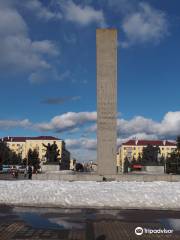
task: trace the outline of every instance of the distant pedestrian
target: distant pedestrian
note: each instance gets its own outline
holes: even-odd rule
[[[19,174],[18,171],[18,169],[16,169],[15,172],[15,178],[17,179]]]
[[[14,172],[14,176],[17,180],[19,174],[18,169],[15,169]]]
[[[24,171],[24,178],[28,177],[27,176],[28,170],[28,166],[27,166]]]
[[[40,166],[38,170],[39,173],[42,173],[42,167]]]
[[[28,179],[32,179],[32,168],[30,164],[28,167]]]

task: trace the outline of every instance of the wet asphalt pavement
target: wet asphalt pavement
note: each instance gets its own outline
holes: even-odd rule
[[[154,239],[174,239],[172,240],[180,239],[180,211],[170,211],[134,210],[114,210],[78,209],[43,208],[18,207],[1,206],[0,209],[0,239],[3,240],[11,239],[16,240],[29,239],[33,240],[37,239],[48,240],[54,239],[73,240],[124,240],[145,239],[149,240]],[[134,230],[139,227],[136,231]]]

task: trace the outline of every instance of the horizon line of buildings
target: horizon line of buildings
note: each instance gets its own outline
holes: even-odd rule
[[[28,158],[27,157],[27,156],[29,149],[35,149],[38,151],[40,160],[43,162],[46,162],[45,153],[46,153],[46,149],[44,145],[51,144],[56,143],[59,151],[59,157],[61,162],[65,165],[69,165],[70,163],[70,152],[66,149],[66,145],[64,140],[51,136],[24,137],[12,137],[8,136],[8,137],[1,138],[1,141],[6,142],[8,147],[13,151],[20,155],[22,159]],[[117,167],[120,169],[124,168],[123,167],[124,161],[126,157],[131,161],[133,159],[137,160],[139,156],[142,156],[143,148],[150,144],[154,146],[158,146],[160,150],[160,157],[164,156],[163,157],[165,158],[176,149],[176,142],[174,142],[166,140],[146,140],[132,139],[134,140],[129,140],[121,144],[122,145],[118,148],[117,157]]]
[[[49,136],[26,137],[13,137],[7,136],[9,137],[2,137],[1,140],[2,142],[6,142],[7,146],[13,151],[17,154],[23,159],[28,159],[28,152],[31,148],[32,150],[36,149],[39,154],[39,158],[41,162],[46,162],[47,160],[45,156],[46,154],[46,147],[48,144],[52,144],[54,143],[56,144],[59,151],[59,155],[58,157],[60,160],[61,165],[61,169],[68,169],[70,164],[70,153],[66,148],[65,141],[61,139],[55,137]]]
[[[126,158],[130,161],[134,159],[137,160],[140,155],[142,158],[143,149],[149,145],[159,147],[160,151],[159,156],[160,157],[168,158],[166,157],[173,152],[177,147],[176,146],[176,142],[174,142],[166,140],[143,140],[136,139],[132,140],[129,140],[121,144],[121,145],[118,150],[117,157],[117,167],[121,169],[123,168],[123,166],[125,158]]]

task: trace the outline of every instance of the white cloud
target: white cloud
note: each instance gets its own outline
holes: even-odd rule
[[[5,7],[3,8],[1,5],[0,10],[0,37],[3,38],[9,36],[16,36],[18,35],[22,36],[26,35],[27,31],[27,27],[25,22],[23,19],[16,10]]]
[[[46,54],[50,55],[55,56],[59,55],[59,51],[56,46],[52,41],[48,40],[44,40],[40,41],[36,41],[32,42],[32,49],[36,52],[44,54]]]
[[[167,112],[164,116],[162,121],[158,122],[151,119],[145,118],[141,116],[137,116],[129,120],[119,119],[117,121],[117,130],[118,134],[122,139],[126,139],[132,137],[148,138],[152,139],[159,138],[171,138],[175,137],[180,134],[180,110],[175,112]],[[31,124],[36,130],[57,132],[70,131],[79,127],[81,127],[86,124],[93,123],[93,125],[87,128],[81,130],[86,132],[88,131],[95,132],[97,127],[95,123],[97,118],[96,112],[68,112],[58,116],[53,117],[49,122],[35,123]],[[20,123],[22,127],[27,126],[31,122],[26,119],[24,120],[0,120],[0,127],[7,126],[12,126]],[[81,144],[83,139],[86,139],[81,137]],[[25,122],[25,125],[21,124]],[[82,143],[85,144],[85,142]]]
[[[97,130],[97,124],[96,123],[92,125],[85,130],[88,132],[96,132]]]
[[[70,130],[77,127],[77,126],[82,125],[88,122],[96,121],[96,112],[77,112],[79,113],[73,112],[69,112],[55,117],[48,123],[43,123],[37,124],[37,128],[41,130],[42,131],[50,131],[61,132],[65,131]]]
[[[128,136],[126,135],[141,133],[146,132],[144,133],[150,134],[155,131],[154,130],[154,129],[157,124],[157,123],[150,119],[147,119],[141,116],[137,116],[132,119],[128,121],[129,120],[119,119],[118,118],[117,125],[119,135]]]
[[[10,71],[30,71],[35,70],[41,68],[45,69],[50,68],[50,64],[45,60],[43,58],[39,53],[34,50],[32,46],[33,42],[28,38],[24,36],[8,36],[5,38],[1,38],[0,41],[0,52],[1,56],[0,63],[0,68],[8,69]]]
[[[98,25],[102,27],[106,27],[106,23],[104,15],[103,10],[98,10],[87,4],[91,4],[90,3],[83,1],[79,4],[74,3],[74,1],[70,0],[64,0],[58,1],[60,0],[49,1],[48,5],[43,3],[43,1],[37,0],[28,0],[24,1],[20,0],[7,0],[7,4],[5,0],[0,0],[4,2],[0,5],[4,6],[5,5],[7,6],[11,6],[25,9],[32,13],[34,16],[42,20],[48,21],[53,20],[60,20],[65,19],[65,20],[73,22],[82,26],[86,26],[92,23],[96,23]],[[70,40],[74,42],[74,38]]]
[[[170,112],[166,113],[161,123],[162,124],[158,124],[158,131],[159,135],[172,137],[175,136],[180,135],[180,111],[176,111],[178,112]]]
[[[133,10],[136,4],[137,0],[130,0],[132,1],[127,0],[104,0],[104,4],[107,1],[108,1],[108,5],[111,9],[112,7],[112,10],[116,12],[120,12],[121,14],[125,15],[129,12]],[[98,0],[101,2],[102,2],[102,0]]]
[[[136,136],[140,138],[154,139],[161,138],[171,138],[175,137],[180,134],[180,111],[175,111],[177,112],[167,112],[164,116],[162,120],[163,121],[158,122],[151,119],[145,118],[141,116],[136,116],[130,120],[126,120],[122,118],[118,119],[117,120],[117,130],[118,134],[122,139],[133,138]],[[85,129],[85,131],[90,132],[96,132],[97,128],[97,124],[93,124]]]
[[[21,128],[28,128],[32,125],[30,121],[27,119],[23,119],[25,120],[0,120],[0,129],[7,129],[5,130],[12,128],[20,127]]]
[[[157,10],[149,5],[150,4],[142,2],[138,5],[139,9],[136,11],[131,13],[127,16],[125,18],[122,24],[122,28],[127,37],[127,41],[122,43],[122,46],[127,47],[137,43],[141,43],[152,42],[157,43],[163,39],[168,33],[168,23],[166,14],[164,12]]]
[[[168,138],[175,137],[180,134],[180,111],[176,111],[178,112],[169,112],[165,114],[161,122],[156,122],[151,119],[147,119],[143,117],[139,116],[132,119],[128,121],[123,119],[119,120],[118,121],[118,132],[119,136],[125,137],[134,136],[144,136],[148,138]]]
[[[66,144],[68,148],[75,149],[79,148],[91,150],[96,150],[97,142],[97,140],[96,139],[84,138],[81,138],[77,139],[66,139]]]
[[[47,21],[52,20],[58,20],[62,18],[62,14],[58,11],[51,11],[49,7],[45,7],[39,0],[28,0],[24,1],[20,0],[21,1],[16,1],[16,5],[22,6],[26,9],[33,12],[34,15],[40,19]]]
[[[80,138],[78,139],[67,139],[65,140],[67,148],[71,152],[72,156],[76,158],[78,162],[86,162],[91,160],[95,161],[96,159],[96,154],[97,140],[92,138]]]
[[[104,27],[106,26],[104,15],[102,10],[97,10],[90,6],[85,6],[77,5],[72,1],[68,1],[63,5],[62,9],[66,20],[71,21],[78,24],[82,26],[86,26],[92,23],[97,23],[99,26]]]
[[[52,67],[45,56],[57,56],[59,53],[59,51],[54,43],[48,40],[36,41],[32,41],[28,35],[28,28],[24,20],[15,8],[8,5],[3,5],[2,3],[0,10],[0,53],[1,57],[0,60],[0,69],[7,70],[12,73],[15,72],[28,72],[35,71],[41,69],[48,69]]]

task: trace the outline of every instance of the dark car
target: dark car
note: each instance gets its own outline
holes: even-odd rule
[[[5,173],[10,173],[11,171],[11,167],[8,165],[3,165],[2,167],[2,171],[0,172]]]

